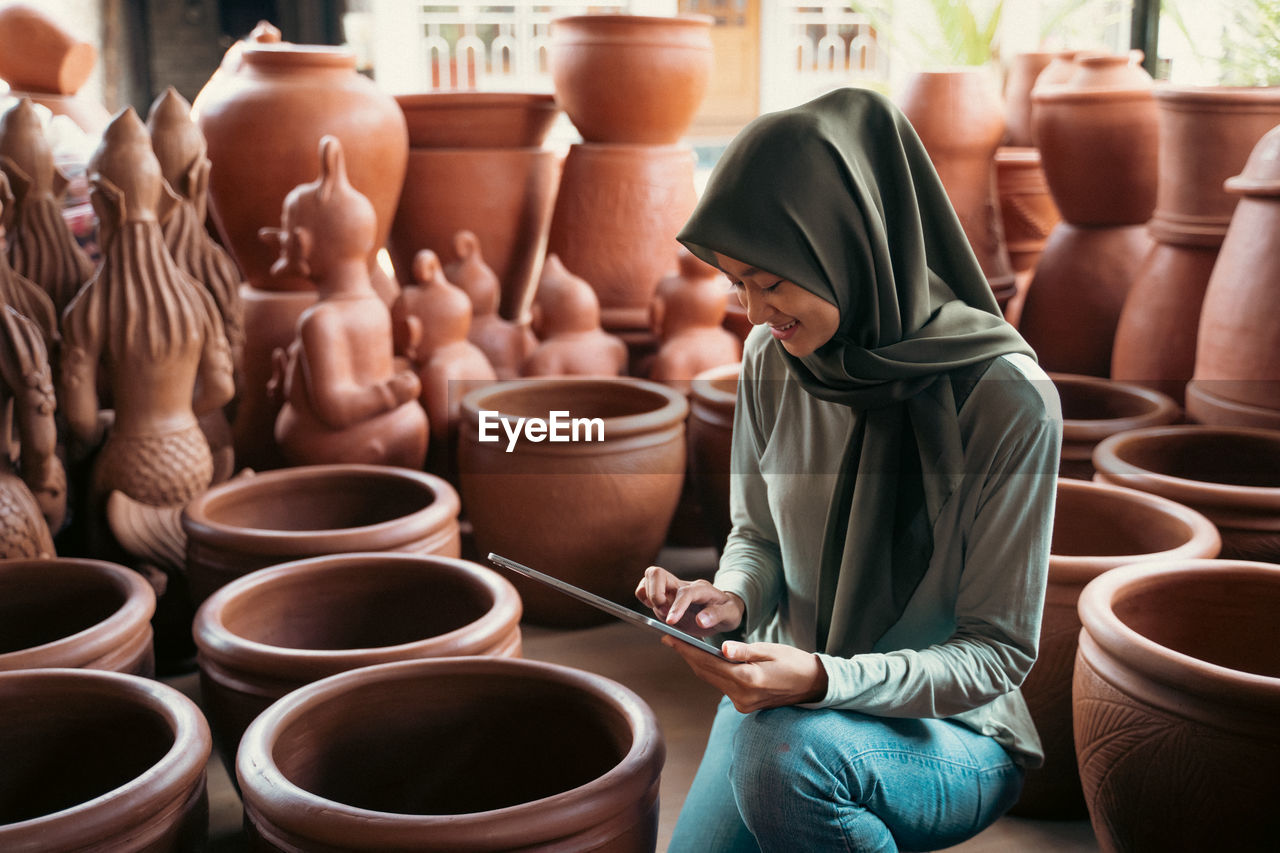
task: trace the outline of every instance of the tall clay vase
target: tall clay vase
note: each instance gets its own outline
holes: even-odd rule
[[[402,660],[473,655],[519,656],[521,603],[515,589],[493,570],[454,558],[403,554],[353,553],[312,558],[262,569],[222,587],[201,606],[192,625],[198,652],[203,703],[229,770],[234,777],[234,757],[243,732],[253,719],[284,694],[321,678],[365,666]]]
[[[140,676],[80,669],[38,669],[0,673],[0,806],[0,849],[7,851],[111,851],[115,853],[194,853],[205,849],[209,818],[205,768],[212,749],[209,727],[195,703],[170,686]]]
[[[1097,480],[1122,485],[1175,500],[1200,511],[1216,523],[1223,538],[1222,557],[1280,563],[1280,431],[1243,427],[1175,425],[1127,431],[1105,439],[1096,446],[1093,458]]]
[[[1045,764],[1027,772],[1022,793],[1012,810],[1017,815],[1041,818],[1081,818],[1086,813],[1076,765],[1072,728],[1071,678],[1080,625],[1076,610],[1079,593],[1089,581],[1109,570],[1125,564],[1158,560],[1215,557],[1221,542],[1213,522],[1194,510],[1164,498],[1121,487],[1064,478],[1059,480],[1047,590],[1038,659],[1021,687],[1045,750]]]
[[[1280,609],[1280,566],[1240,561],[1205,560],[1163,563],[1117,569],[1092,582],[1081,595],[1079,609],[1083,627],[1074,678],[1074,722],[1079,765],[1094,830],[1103,851],[1270,850],[1280,836],[1280,815],[1273,806],[1280,762],[1280,638],[1276,631],[1276,614]]]
[[[1059,394],[1063,419],[1063,434],[1059,474],[1063,477],[1088,480],[1094,476],[1092,453],[1097,444],[1110,435],[1130,430],[1177,423],[1183,413],[1172,399],[1161,393],[1143,386],[1096,377],[1070,374],[1050,373],[1051,378]]]
[[[1275,282],[1280,281],[1280,129],[1272,129],[1254,148],[1242,172],[1224,182],[1226,190],[1239,198],[1208,283],[1201,312],[1193,377],[1186,388],[1186,405],[1190,419],[1203,423],[1280,429],[1280,312],[1273,310]]]
[[[0,671],[41,668],[81,668],[107,670],[149,677],[156,674],[151,621],[156,605],[156,594],[141,574],[119,565],[98,560],[61,558],[41,560],[0,560]]]
[[[729,508],[730,457],[732,429],[741,364],[737,363],[709,369],[695,376],[691,384],[688,429],[689,474],[692,488],[702,508],[702,519],[713,544],[722,550],[732,527]]]
[[[653,711],[633,691],[601,676],[553,664],[514,659],[472,657],[382,664],[333,676],[290,693],[257,718],[246,732],[236,762],[245,809],[245,824],[254,850],[307,851],[385,850],[390,851],[610,851],[614,853],[650,853],[656,848],[659,781],[666,748]]]
[[[688,406],[684,395],[663,385],[638,378],[571,378],[503,381],[468,393],[463,399],[458,453],[460,490],[479,554],[495,552],[619,602],[633,602],[635,586],[662,546],[683,486],[686,456],[685,422]],[[606,621],[609,617],[536,582],[511,576],[524,601],[527,619],[537,624],[577,627]],[[549,428],[544,439],[509,441],[505,430],[518,428],[517,418],[542,419]],[[552,412],[559,412],[559,428],[552,424]]]
[[[1200,312],[1210,277],[1238,198],[1223,188],[1225,180],[1240,172],[1256,142],[1280,121],[1280,90],[1279,86],[1250,88],[1210,87],[1160,87],[1155,94],[1160,120],[1159,180],[1156,209],[1148,227],[1156,242],[1128,294],[1116,329],[1111,374],[1114,378],[1147,384],[1183,402],[1186,382],[1193,376]]]
[[[996,186],[994,157],[1005,132],[1004,104],[993,74],[987,67],[968,67],[945,70],[916,72],[910,76],[897,103],[917,132],[935,167],[966,234],[1001,308],[1006,307],[1017,289],[1005,239]]]
[[[354,552],[393,551],[454,557],[460,556],[459,503],[457,492],[444,480],[431,474],[392,466],[338,464],[297,467],[237,478],[213,487],[186,505],[180,521],[187,536],[187,570],[194,602],[198,604],[228,582],[262,567],[313,556]]]

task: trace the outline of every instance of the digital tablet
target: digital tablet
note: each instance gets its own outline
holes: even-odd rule
[[[718,647],[700,638],[573,585],[493,553],[488,553],[488,561],[531,579],[545,584],[631,624],[658,631],[678,639],[712,655],[727,660]]]

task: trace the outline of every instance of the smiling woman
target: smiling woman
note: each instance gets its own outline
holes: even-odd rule
[[[740,262],[716,252],[715,257],[720,268],[733,279],[733,288],[753,325],[767,324],[773,337],[781,342],[789,354],[798,357],[809,355],[832,338],[838,328],[840,319],[839,309],[832,303],[778,276]]]

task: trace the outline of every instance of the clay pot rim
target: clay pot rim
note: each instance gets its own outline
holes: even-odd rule
[[[493,847],[516,847],[531,844],[530,829],[546,826],[549,812],[555,819],[556,838],[568,836],[598,823],[602,802],[618,813],[659,782],[665,751],[662,734],[652,709],[632,690],[606,677],[561,665],[518,658],[457,657],[386,663],[338,674],[306,685],[273,704],[248,726],[236,757],[236,774],[242,792],[261,791],[269,792],[251,805],[276,826],[306,836],[348,833],[354,821],[366,842],[409,850],[424,830],[440,845],[474,837],[483,825],[486,839]],[[552,681],[570,690],[576,690],[613,709],[628,722],[633,741],[625,756],[604,774],[576,788],[533,801],[484,812],[447,815],[407,815],[356,808],[312,794],[285,777],[272,758],[274,744],[270,733],[285,729],[318,704],[343,700],[363,683],[447,677],[455,673],[465,676],[501,676]],[[492,824],[500,819],[506,825],[500,829]]]
[[[166,818],[191,798],[193,787],[203,793],[204,785],[196,782],[204,776],[212,748],[211,733],[206,718],[194,702],[176,689],[156,680],[123,673],[69,668],[47,668],[0,673],[0,696],[9,683],[32,690],[51,690],[55,697],[69,695],[82,701],[104,696],[136,702],[163,719],[173,734],[173,743],[157,762],[134,778],[108,792],[66,809],[20,822],[0,826],[0,846],[10,850],[30,842],[32,850],[42,848],[56,840],[67,844],[68,848],[85,849],[120,832],[120,813],[149,817],[159,812]],[[148,827],[144,822],[135,826],[139,833]],[[73,830],[62,824],[73,818]]]
[[[72,668],[89,664],[118,649],[142,628],[150,631],[150,620],[156,610],[156,597],[153,589],[140,574],[123,566],[101,560],[82,558],[51,558],[47,559],[9,560],[0,562],[0,574],[29,570],[41,577],[52,579],[52,575],[77,573],[82,576],[106,577],[124,596],[124,603],[105,619],[80,631],[40,645],[0,654],[0,671],[48,667],[49,658],[64,661],[58,668]],[[69,578],[60,578],[59,582],[66,582]]]
[[[1039,166],[1042,160],[1039,148],[1034,146],[1012,146],[1002,145],[997,148],[994,158],[997,163],[1001,163],[1014,165]]]
[[[1123,661],[1123,665],[1150,679],[1207,698],[1216,704],[1258,706],[1272,714],[1280,714],[1280,678],[1251,673],[1208,662],[1160,644],[1131,628],[1117,616],[1110,602],[1130,595],[1190,579],[1209,578],[1227,574],[1280,581],[1280,565],[1240,560],[1195,559],[1157,562],[1119,567],[1105,573],[1089,583],[1080,594],[1077,608],[1084,632],[1108,656]]]
[[[1188,414],[1195,420],[1206,423],[1220,422],[1280,431],[1280,410],[1266,408],[1221,396],[1206,389],[1205,385],[1212,385],[1213,381],[1202,377],[1198,379],[1193,376],[1186,386],[1186,401]]]
[[[1199,113],[1216,107],[1224,111],[1237,112],[1255,110],[1261,112],[1274,112],[1280,105],[1280,85],[1264,86],[1230,86],[1182,85],[1163,82],[1153,88],[1154,95],[1162,108],[1175,110],[1186,109]]]
[[[457,491],[444,479],[422,471],[394,466],[357,464],[327,464],[284,468],[226,481],[211,488],[188,503],[182,513],[182,525],[190,537],[194,533],[201,541],[226,550],[246,551],[266,555],[282,555],[296,559],[300,553],[312,554],[376,550],[384,543],[388,552],[398,544],[421,539],[458,516],[461,504]],[[231,499],[240,492],[281,483],[305,487],[313,481],[347,477],[363,479],[378,478],[410,481],[435,496],[430,504],[406,515],[365,526],[314,530],[277,530],[230,525],[209,517],[209,504]],[[361,546],[357,549],[350,547],[353,540]]]
[[[504,644],[518,627],[523,605],[514,585],[496,572],[460,558],[392,552],[350,552],[297,560],[253,571],[222,586],[201,605],[194,618],[193,631],[203,666],[206,658],[215,665],[295,681],[302,675],[311,680],[368,665],[404,659],[485,654]],[[329,577],[357,567],[366,569],[373,562],[442,569],[489,593],[493,605],[477,619],[454,630],[402,644],[345,649],[305,649],[276,646],[248,639],[231,631],[223,620],[223,610],[236,598],[258,594],[265,588],[296,583],[299,578],[313,578],[323,584]]]
[[[313,66],[331,67],[337,69],[354,69],[357,61],[356,53],[351,48],[339,45],[298,44],[283,42],[246,42],[240,54],[243,67],[264,68],[272,69],[284,67]]]
[[[410,161],[436,155],[451,156],[474,156],[488,159],[542,157],[553,159],[559,156],[555,150],[538,146],[497,146],[493,147],[477,146],[411,146],[408,150],[408,157]]]
[[[691,381],[690,395],[691,401],[721,409],[733,409],[736,404],[736,393],[729,393],[718,387],[715,382],[732,378],[736,380],[741,377],[742,361],[721,365],[703,371],[694,376]]]
[[[554,18],[550,25],[550,34],[554,40],[557,29],[605,26],[605,27],[638,25],[642,27],[673,27],[681,29],[709,32],[714,23],[714,17],[708,14],[696,13],[685,13],[671,16],[649,15],[637,15],[621,13],[590,14],[572,15]],[[664,46],[675,46],[665,42],[659,42]],[[629,40],[628,43],[640,44]]]
[[[1110,483],[1059,477],[1057,486],[1059,490],[1111,496],[1151,509],[1183,523],[1190,529],[1190,536],[1186,542],[1174,548],[1163,551],[1123,555],[1086,555],[1082,556],[1050,554],[1050,576],[1057,581],[1084,583],[1104,572],[1118,566],[1136,563],[1202,558],[1216,556],[1221,547],[1221,535],[1217,527],[1207,516],[1193,508],[1156,494]]]
[[[1181,409],[1173,399],[1159,391],[1133,383],[1080,374],[1052,372],[1047,373],[1055,385],[1062,383],[1105,395],[1140,400],[1151,406],[1145,413],[1123,417],[1093,419],[1063,418],[1064,441],[1099,441],[1115,433],[1149,426],[1169,424],[1181,416]]]
[[[1113,101],[1135,101],[1143,103],[1150,102],[1154,107],[1153,89],[1132,87],[1078,88],[1059,83],[1047,86],[1033,88],[1031,95],[1032,103],[1071,103],[1075,102],[1094,103],[1103,103]]]
[[[398,94],[393,96],[405,117],[408,128],[410,148],[473,148],[489,150],[511,148],[540,148],[561,110],[553,94],[540,92],[486,91],[471,89],[452,89]],[[436,144],[438,140],[448,144]]]
[[[572,377],[524,378],[501,381],[472,390],[463,397],[460,404],[462,418],[471,429],[478,429],[480,408],[502,412],[500,406],[481,406],[482,401],[512,393],[519,393],[533,386],[555,390],[582,388],[592,389],[629,388],[637,392],[653,395],[662,400],[661,405],[638,413],[604,418],[604,445],[613,440],[663,431],[686,421],[688,410],[688,399],[684,394],[665,385],[645,379],[621,377]],[[582,416],[569,411],[569,418]],[[549,403],[548,412],[555,404]]]

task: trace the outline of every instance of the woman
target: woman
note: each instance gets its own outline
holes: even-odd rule
[[[926,153],[906,119],[882,96],[850,88],[752,122],[727,149],[679,238],[692,252],[726,272],[756,327],[746,343],[733,432],[730,536],[713,581],[684,582],[658,566],[648,569],[636,596],[666,621],[703,636],[726,633],[725,661],[670,640],[697,675],[725,693],[670,850],[926,850],[953,845],[985,828],[1017,799],[1024,769],[1042,761],[1038,738],[1017,688],[1035,660],[1047,571],[1061,427],[1057,396],[1023,339],[1004,321]]]

